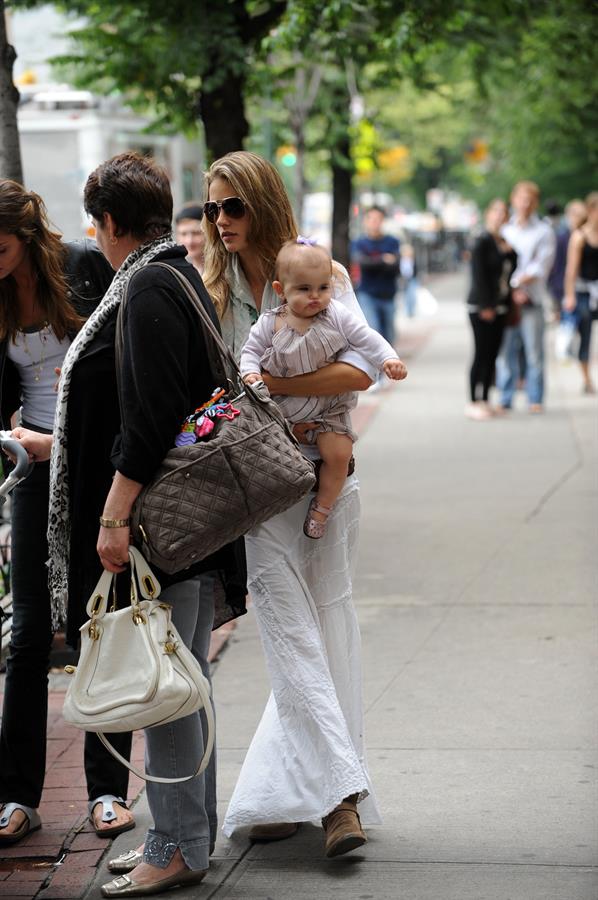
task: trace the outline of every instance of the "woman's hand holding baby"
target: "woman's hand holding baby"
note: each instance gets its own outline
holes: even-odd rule
[[[404,379],[407,377],[408,371],[403,362],[399,358],[385,360],[383,367],[383,371],[390,379],[399,381]]]

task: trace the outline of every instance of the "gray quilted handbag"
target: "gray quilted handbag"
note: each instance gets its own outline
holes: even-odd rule
[[[227,397],[241,413],[230,421],[223,417],[208,440],[170,450],[152,480],[140,493],[132,513],[132,534],[148,561],[170,575],[189,567],[273,516],[293,506],[314,486],[314,467],[303,455],[276,403],[270,398],[265,385],[244,385],[234,358],[211,321],[193,287],[179,271],[165,263],[151,263],[168,269],[177,280],[198,313],[211,357],[221,364],[214,366],[226,374],[230,389]],[[124,297],[116,332],[117,375],[121,369]]]

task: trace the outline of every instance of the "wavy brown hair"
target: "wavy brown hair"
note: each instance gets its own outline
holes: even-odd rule
[[[28,254],[32,273],[37,279],[37,302],[43,315],[51,326],[57,338],[62,341],[69,332],[79,330],[83,321],[73,309],[67,297],[67,285],[64,273],[67,250],[61,239],[61,235],[51,230],[43,200],[35,193],[27,190],[18,183],[10,180],[0,179],[0,232],[13,235],[28,245]],[[19,307],[16,280],[10,275],[0,281],[0,340],[13,339],[19,329]]]
[[[277,255],[282,245],[289,240],[296,239],[298,232],[293,212],[281,177],[272,164],[256,154],[245,151],[234,151],[214,162],[205,176],[205,193],[208,200],[210,184],[219,177],[229,182],[235,195],[244,201],[249,219],[248,239],[259,263],[261,276],[267,281],[272,279]],[[207,237],[204,254],[205,266],[203,276],[204,283],[214,302],[218,314],[221,318],[229,301],[229,287],[225,277],[229,254],[220,238],[217,227],[204,216],[203,222]]]

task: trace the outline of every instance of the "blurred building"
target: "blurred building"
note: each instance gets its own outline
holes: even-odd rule
[[[185,137],[145,133],[149,120],[135,115],[118,100],[101,98],[89,92],[73,90],[67,85],[34,85],[20,85],[21,103],[19,111],[19,127],[25,184],[44,198],[53,224],[70,240],[85,236],[90,224],[84,212],[82,200],[83,188],[88,175],[101,162],[118,153],[133,149],[151,155],[167,168],[171,181],[175,208],[202,194],[204,158],[200,141],[188,141]]]
[[[40,194],[46,202],[51,220],[68,240],[85,236],[90,224],[83,210],[82,193],[87,176],[101,161],[126,150],[135,150],[152,155],[168,170],[171,179],[175,209],[187,201],[202,196],[204,157],[201,141],[188,141],[185,137],[145,133],[149,120],[132,112],[118,97],[105,98],[87,91],[77,91],[67,84],[56,84],[49,59],[70,49],[66,33],[78,21],[60,14],[52,5],[37,9],[12,12],[9,19],[10,39],[18,52],[14,73],[21,95],[18,117],[25,185]]]

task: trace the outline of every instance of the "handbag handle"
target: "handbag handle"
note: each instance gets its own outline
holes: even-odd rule
[[[145,600],[157,600],[161,591],[161,586],[145,559],[138,549],[130,544],[129,549],[129,560],[131,568],[131,579],[132,589],[136,595],[138,590]],[[114,577],[114,573],[104,570],[98,582],[95,590],[92,594],[86,608],[87,616],[101,618],[107,611],[110,592]]]

